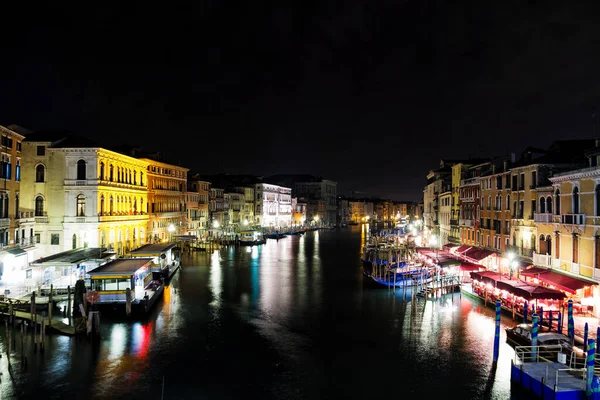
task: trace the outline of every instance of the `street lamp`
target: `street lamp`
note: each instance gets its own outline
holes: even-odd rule
[[[317,216],[316,214],[314,218],[315,225],[317,225],[318,227],[319,218],[318,214]]]
[[[172,224],[171,223],[168,227],[168,231],[170,234],[170,242],[172,242],[172,235],[175,230],[175,226]]]
[[[514,253],[513,252],[509,252],[508,254],[509,264],[509,279],[512,279],[513,274],[515,269],[516,269],[518,263],[516,259],[514,258],[516,257]]]

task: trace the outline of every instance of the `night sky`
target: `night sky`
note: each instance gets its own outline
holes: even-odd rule
[[[119,144],[142,144],[146,149],[163,151],[171,160],[201,173],[225,172],[264,175],[279,173],[307,173],[338,181],[338,193],[388,197],[397,200],[420,200],[427,172],[437,166],[440,159],[491,156],[521,151],[527,145],[546,147],[555,139],[600,137],[600,116],[593,118],[600,101],[600,32],[597,9],[568,2],[556,7],[544,1],[459,1],[455,2],[383,0],[334,2],[325,0],[288,6],[289,2],[250,2],[202,1],[176,6],[172,2],[123,4],[113,8],[101,3],[59,6],[55,1],[48,10],[25,2],[26,9],[3,10],[2,61],[0,68],[0,125],[17,124],[32,130],[65,129]]]

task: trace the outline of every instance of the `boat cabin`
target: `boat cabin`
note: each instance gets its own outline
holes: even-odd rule
[[[147,244],[131,251],[130,256],[133,258],[152,258],[153,262],[153,271],[160,271],[166,268],[167,266],[175,264],[176,260],[173,249],[176,245],[175,243],[157,243],[153,244]]]
[[[132,300],[142,300],[145,295],[145,288],[149,285],[152,280],[152,273],[151,268],[153,264],[153,258],[140,258],[135,258],[117,259],[92,270],[88,273],[91,280],[91,288],[99,293],[99,299],[98,303],[105,303],[126,302],[126,291],[129,287],[132,293]]]

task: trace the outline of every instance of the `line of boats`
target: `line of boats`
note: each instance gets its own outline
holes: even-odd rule
[[[239,243],[241,245],[249,246],[265,244],[267,239],[273,239],[277,240],[294,235],[303,235],[307,232],[322,229],[335,229],[335,227],[312,227],[308,228],[291,229],[286,231],[281,231],[263,232],[259,230],[248,230],[240,232]]]

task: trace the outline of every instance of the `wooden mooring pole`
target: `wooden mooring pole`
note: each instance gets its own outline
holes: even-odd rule
[[[50,287],[49,301],[48,305],[49,315],[48,323],[50,327],[52,326],[53,310],[53,284],[51,284]]]
[[[71,310],[71,289],[70,284],[67,288],[68,293],[67,298],[67,316],[69,324],[70,326],[72,313]]]

